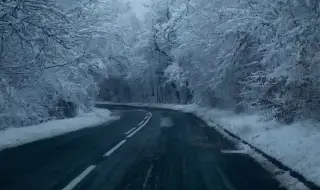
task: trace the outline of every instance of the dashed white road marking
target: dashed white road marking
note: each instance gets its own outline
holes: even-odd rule
[[[124,144],[127,140],[125,139],[121,141],[115,146],[103,155],[104,156],[106,157],[109,156]]]
[[[228,154],[248,154],[248,152],[244,150],[221,150],[221,153]]]
[[[149,117],[148,116],[146,120],[141,126],[131,133],[132,134],[127,135],[127,138],[133,137],[132,136],[143,128],[149,121],[152,116],[152,114],[150,113],[151,115]]]
[[[144,120],[143,120],[137,125],[139,126],[143,124]]]
[[[80,174],[61,190],[72,190],[88,175],[96,168],[96,165],[91,165],[87,168]],[[136,133],[142,129],[149,121],[152,116],[152,113],[149,112],[143,120],[138,124],[139,128],[134,127],[124,134],[128,136],[125,138],[129,138],[131,137]],[[109,156],[122,146],[125,142],[126,144],[127,139],[126,139],[125,139],[121,141],[111,149],[102,156],[107,157]],[[146,180],[147,179],[148,179],[152,170],[152,167],[150,167],[147,176]],[[144,186],[146,185],[145,183]]]
[[[135,127],[131,129],[124,134],[127,135],[129,134],[137,128]]]
[[[79,184],[89,173],[93,171],[96,167],[95,165],[92,165],[90,166],[83,171],[83,172],[70,182],[67,186],[62,189],[63,190],[71,190],[75,188],[77,184]]]

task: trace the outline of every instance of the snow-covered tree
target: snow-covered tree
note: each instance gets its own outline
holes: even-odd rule
[[[97,82],[106,75],[107,66],[111,63],[109,55],[114,55],[112,47],[120,47],[124,42],[115,41],[112,35],[121,30],[116,28],[116,19],[127,11],[120,6],[126,7],[117,2],[109,1],[84,1],[78,3],[68,10],[53,0],[7,0],[0,2],[0,87],[1,91],[0,98],[0,127],[13,126],[20,126],[32,124],[48,120],[48,119],[74,116],[76,111],[87,111],[92,108],[94,99],[98,92]]]
[[[146,18],[145,29],[136,47],[141,59],[133,64],[130,75],[142,80],[144,89],[136,88],[149,102],[150,95],[155,96],[154,89],[169,84],[173,84],[173,90],[183,87],[187,98],[199,103],[226,108],[231,108],[237,111],[261,110],[269,116],[274,117],[283,122],[291,122],[295,119],[308,118],[319,118],[319,25],[319,2],[310,0],[248,0],[244,1],[234,0],[171,0],[161,1],[153,0],[150,6],[150,12]],[[159,89],[160,93],[167,95],[164,90]]]

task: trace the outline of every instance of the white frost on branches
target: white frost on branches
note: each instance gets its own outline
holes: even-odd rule
[[[0,5],[0,106],[0,128],[11,126],[21,126],[34,124],[56,118],[66,117],[66,111],[88,111],[92,109],[94,99],[98,93],[98,82],[107,75],[108,66],[114,64],[110,57],[120,56],[122,52],[117,52],[116,48],[120,49],[124,46],[122,30],[117,24],[117,19],[128,10],[125,4],[109,1],[80,1],[72,7],[67,9],[53,0],[23,0],[19,1],[13,0],[1,0]]]

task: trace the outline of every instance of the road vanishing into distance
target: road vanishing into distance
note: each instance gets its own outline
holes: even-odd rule
[[[192,115],[174,111],[145,108],[140,109],[122,106],[99,105],[111,110],[121,116],[120,120],[92,128],[85,129],[48,139],[38,141],[0,152],[0,190],[7,190],[280,190],[284,190],[275,179],[249,156],[242,154],[232,154],[222,153],[221,150],[235,149],[234,145],[225,139],[212,128],[207,127],[203,122]]]

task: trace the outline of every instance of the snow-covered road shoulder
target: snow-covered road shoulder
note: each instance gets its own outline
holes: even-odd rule
[[[110,111],[106,109],[94,108],[93,112],[87,113],[82,114],[77,117],[68,119],[57,120],[53,120],[48,122],[37,125],[30,126],[18,128],[10,128],[3,130],[5,131],[0,131],[0,151],[4,149],[13,147],[21,145],[42,139],[53,137],[85,128],[95,127],[108,122],[119,119],[119,116],[112,116]]]

